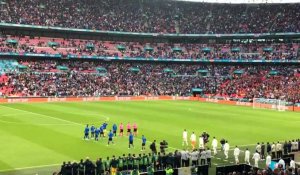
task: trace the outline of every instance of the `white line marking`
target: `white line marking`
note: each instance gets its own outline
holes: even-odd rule
[[[1,105],[0,106],[3,107],[11,109],[18,111],[21,111],[33,114],[42,116],[54,119],[61,121],[62,121],[74,124],[80,126],[86,126],[83,124],[79,123],[68,120],[66,120],[58,118],[43,114],[33,112],[25,110],[13,108],[14,107],[9,107]],[[179,149],[172,147],[169,146],[168,148],[175,150],[182,150],[180,149]],[[98,116],[105,117],[107,116],[101,115]],[[147,141],[147,143],[151,143],[153,142]],[[141,140],[140,138],[136,138],[136,139]]]
[[[33,114],[42,116],[58,120],[74,124],[76,125],[85,126],[84,124],[79,123],[68,120],[66,120],[59,118],[43,114],[33,112],[25,110],[15,108],[1,105],[0,106],[3,107],[11,109],[18,111],[21,111]],[[245,144],[243,145],[239,145],[237,146],[242,147],[253,146],[257,144]],[[182,150],[177,148],[172,147],[168,147],[175,150]],[[103,115],[102,115],[98,115],[102,117],[107,117]],[[147,143],[152,143],[149,141],[147,141]],[[136,138],[140,140],[142,139]],[[233,150],[235,149],[231,149],[229,150]]]
[[[42,114],[29,111],[25,110],[18,109],[14,108],[1,105],[0,106],[2,107],[15,110],[17,111],[21,111],[29,113],[36,115],[38,115],[50,118],[61,121],[71,123],[77,125],[84,125],[79,123],[78,123],[67,120],[62,119],[54,117],[47,115]]]
[[[62,121],[69,123],[71,123],[71,124],[42,124],[26,123],[21,123],[23,124],[27,124],[31,125],[29,124],[36,125],[69,125],[73,124],[74,125],[80,125],[85,126],[85,125],[80,123],[69,121],[71,120],[66,120],[59,118],[47,115],[42,114],[29,111],[15,108],[5,106],[1,105],[0,106],[3,107],[11,109],[18,111],[20,111],[30,113],[36,115],[42,116],[50,118],[57,120]],[[13,123],[17,124],[19,122],[12,122],[0,120],[0,122],[7,123]],[[100,120],[102,121],[98,121],[88,122],[90,123],[94,123],[106,121],[107,120]],[[10,116],[8,115],[1,115],[4,116]],[[18,115],[16,114],[15,114],[16,117]],[[11,114],[11,116],[15,116],[13,115]],[[20,115],[22,114],[17,114],[19,115]],[[91,114],[86,114],[89,115]],[[102,115],[97,115],[100,116]],[[106,116],[101,116],[104,117]]]
[[[22,113],[18,114],[19,113],[16,113],[12,114],[0,114],[0,116],[4,117],[7,116],[13,116],[22,115]]]
[[[22,167],[18,168],[6,169],[0,170],[0,172],[14,171],[17,170],[31,169],[38,168],[48,167],[55,166],[59,166],[62,164],[50,164],[46,165],[42,165],[34,166]]]
[[[18,111],[21,111],[33,114],[42,116],[47,117],[58,120],[74,124],[80,126],[86,126],[83,124],[71,121],[58,118],[42,114],[29,111],[25,110],[18,109],[10,107],[0,105],[2,107],[8,108],[11,109]],[[29,169],[36,168],[50,166],[60,165],[62,164],[54,164],[50,165],[44,165],[28,167],[19,168],[11,169],[12,170],[10,171],[15,170]],[[0,170],[0,172],[3,172],[8,171],[10,170]],[[172,149],[176,150],[176,148],[172,147],[169,146],[170,149]],[[152,143],[153,142],[147,141],[148,143]],[[98,115],[104,117],[106,116],[100,115]],[[138,138],[136,138],[140,140],[142,139]],[[180,150],[182,149],[177,149]]]
[[[36,115],[42,116],[50,118],[57,120],[66,122],[74,124],[80,126],[86,126],[83,124],[79,123],[68,120],[63,120],[65,119],[58,118],[43,114],[33,112],[25,110],[13,108],[14,107],[9,107],[1,105],[0,105],[1,107],[8,108],[13,110],[26,112],[29,113]],[[26,167],[16,168],[12,169],[0,170],[0,172],[10,171],[17,170],[29,169],[38,168],[54,166],[62,165],[60,164],[51,164],[49,165],[44,165],[36,166]],[[237,145],[240,147],[253,146],[257,144],[247,144],[245,145]],[[172,147],[168,147],[171,149],[176,150],[182,150],[177,148]],[[105,117],[107,116],[100,115],[99,116]],[[151,143],[153,142],[147,141],[147,143]],[[222,158],[215,158],[219,160]],[[229,160],[222,160],[226,162]],[[140,140],[142,139],[138,138],[136,138]],[[229,149],[232,150],[234,149]]]
[[[14,124],[19,125],[41,125],[45,126],[43,125],[48,126],[55,126],[64,125],[62,126],[69,125],[75,125],[73,124],[57,124],[59,123],[55,124],[51,124],[47,123],[49,124],[44,123],[46,124],[40,123],[41,124],[35,123],[28,123],[14,122],[2,120],[0,118],[0,123]]]

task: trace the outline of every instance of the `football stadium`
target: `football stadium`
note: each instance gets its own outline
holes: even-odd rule
[[[300,122],[300,1],[295,0],[34,0],[0,0],[0,175],[300,175],[300,135],[298,130]]]

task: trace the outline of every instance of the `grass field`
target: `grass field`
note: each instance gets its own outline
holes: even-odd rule
[[[145,101],[141,102],[109,102],[53,103],[19,104],[0,104],[0,148],[1,152],[0,157],[0,174],[46,174],[51,171],[58,169],[58,165],[64,161],[78,160],[82,158],[89,157],[93,160],[97,158],[126,153],[140,152],[141,140],[135,139],[136,149],[127,149],[128,140],[127,137],[115,139],[116,145],[106,147],[107,139],[98,142],[90,141],[86,141],[82,139],[85,124],[94,124],[98,126],[109,117],[109,128],[114,123],[118,123],[136,122],[139,127],[139,138],[143,133],[149,141],[166,139],[169,143],[170,148],[169,151],[175,151],[172,149],[182,149],[182,132],[185,128],[189,131],[189,135],[193,130],[197,134],[207,131],[211,137],[214,136],[219,139],[223,137],[228,140],[233,149],[235,145],[239,145],[242,149],[249,146],[253,151],[253,145],[262,141],[273,141],[299,138],[298,132],[300,120],[300,114],[292,112],[281,112],[266,110],[257,110],[247,107],[232,106],[191,101]],[[228,163],[222,160],[214,159],[213,163],[218,165]],[[218,155],[222,159],[223,154]]]

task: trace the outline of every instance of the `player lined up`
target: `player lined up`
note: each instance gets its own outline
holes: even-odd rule
[[[98,128],[96,128],[93,124],[90,128],[88,124],[87,124],[84,130],[84,140],[88,140],[93,137],[95,141],[99,141],[99,137],[105,138],[107,135],[108,139],[107,146],[108,146],[111,144],[115,144],[114,141],[114,137],[118,136],[117,135],[117,130],[118,128],[116,124],[113,124],[112,129],[107,133],[106,129],[108,124],[105,122]],[[131,131],[131,126],[129,122],[127,125],[127,135],[129,140],[128,149],[133,148],[134,148],[134,137],[137,136],[138,129],[136,123],[133,124],[133,134]],[[142,144],[141,151],[145,151],[146,142],[147,140],[145,136],[143,134],[141,140],[142,140]],[[123,129],[124,127],[122,122],[119,127],[120,129],[120,131],[119,136],[123,136]],[[91,137],[90,136],[91,133]]]
[[[138,128],[136,123],[133,123],[132,127],[131,128],[131,124],[128,122],[126,126],[127,130],[127,136],[129,136],[132,131],[131,129],[133,129],[133,135],[136,136],[137,136],[138,132]],[[123,129],[124,127],[122,122],[120,125],[120,136],[123,136]]]
[[[94,138],[97,142],[99,139],[99,137],[106,137],[107,131],[107,127],[108,123],[104,122],[99,128],[96,128],[93,124],[90,128],[87,124],[84,130],[84,138],[82,139],[87,140],[85,139],[89,140],[90,138]],[[133,131],[133,135],[136,136],[138,135],[138,127],[136,123],[134,123],[132,127]],[[117,132],[118,128],[117,124],[113,124],[112,128],[112,132],[115,137],[117,136]],[[123,123],[120,123],[119,128],[119,136],[123,136],[124,128],[124,127]],[[127,125],[127,136],[129,136],[131,132],[131,126],[129,122]]]
[[[263,142],[262,144],[258,143],[255,149],[255,153],[254,153],[252,158],[254,161],[254,166],[258,168],[259,161],[266,159],[266,165],[270,164],[272,158],[276,158],[275,155],[276,153],[277,157],[281,159],[284,148],[284,153],[291,152],[292,148],[299,145],[294,144],[293,145],[291,141],[290,147],[287,142],[283,144],[287,146],[283,147],[279,141],[276,145],[274,142],[271,146],[268,142],[266,147]],[[91,137],[98,138],[99,133],[105,136],[105,131],[108,124],[106,122],[101,125],[102,126],[98,129],[93,126],[90,127],[87,125],[84,132],[85,132],[84,139],[89,139],[89,132],[91,132]],[[137,134],[137,125],[133,123],[133,129],[134,133],[131,132],[131,126],[129,122],[127,125],[127,132],[129,144],[127,149],[134,148],[134,138]],[[199,137],[199,148],[200,152],[205,150],[207,142],[208,144],[209,133],[203,132]],[[225,159],[228,159],[229,155],[230,146],[227,140],[221,138],[220,142],[221,144],[221,150],[224,150]],[[108,144],[114,144],[113,138],[116,137],[117,130],[117,126],[118,125],[114,124],[108,134]],[[233,156],[236,164],[240,163],[239,159],[242,151],[236,145],[233,151]],[[193,131],[190,137],[191,146],[193,150],[196,150],[197,138],[196,134]],[[217,150],[218,146],[218,141],[214,136],[211,145],[214,156],[218,154]],[[183,137],[182,146],[188,146],[188,133],[185,129],[183,132]],[[251,154],[248,148],[244,152],[245,156],[244,160],[246,164],[250,164],[250,156]],[[146,140],[147,142],[146,138],[143,134],[142,139],[142,147],[141,151],[145,151]],[[120,132],[119,136],[123,136],[123,125],[121,122],[120,127]],[[265,150],[267,146],[267,155],[265,158]],[[272,152],[272,157],[271,156]]]
[[[281,158],[284,151],[285,155],[293,150],[297,150],[298,146],[297,142],[293,141],[289,141],[291,142],[285,142],[283,147],[279,141],[277,144],[273,143],[272,145],[268,142],[266,147],[262,141],[262,144],[258,143],[253,154],[252,158],[254,162],[254,166],[258,168],[259,161],[262,161],[266,159],[266,165],[268,166],[271,162],[272,158],[282,159]],[[205,150],[206,144],[208,141],[209,136],[205,131],[199,138],[199,150],[201,151]],[[221,149],[224,153],[225,159],[229,159],[229,154],[230,146],[227,140],[223,139],[220,140],[221,145]],[[237,145],[233,150],[233,156],[235,161],[235,165],[240,163],[239,159],[241,151],[238,147]],[[217,139],[214,136],[211,144],[214,157],[216,154],[217,156],[218,143]],[[197,141],[196,136],[194,132],[193,131],[190,137],[190,138],[192,150],[196,150],[195,146]],[[184,146],[188,146],[188,133],[186,129],[184,129],[182,137],[183,137],[182,145]],[[250,164],[250,152],[248,148],[244,151],[244,160],[246,164]],[[267,155],[265,158],[265,148],[267,151]]]
[[[209,134],[205,132],[203,132],[199,137],[199,147],[200,149],[204,149],[205,148],[205,144],[208,143],[209,139]],[[190,140],[193,151],[196,148],[197,138],[196,134],[193,131],[190,137]],[[186,129],[184,129],[183,133],[183,137],[182,146],[188,146],[188,133]]]
[[[265,147],[264,143],[262,141],[262,144],[258,143],[257,144],[255,148],[255,152],[253,154],[252,159],[254,162],[254,167],[258,167],[259,165],[259,161],[265,161],[267,167],[270,166],[272,159],[280,159],[278,163],[283,165],[284,168],[285,164],[284,166],[284,161],[282,158],[282,152],[286,155],[291,152],[294,151],[298,151],[300,150],[298,145],[294,141],[294,149],[290,148],[292,149],[286,151],[282,151],[282,144],[279,141],[276,145],[274,142],[271,146],[268,141],[266,148]],[[221,149],[225,150],[224,151],[225,158],[228,159],[228,152],[230,147],[228,141],[227,141],[223,139],[222,138],[221,143],[223,145]],[[239,146],[236,146],[233,151],[233,155],[235,160],[235,164],[240,164],[239,159],[241,151],[238,147]],[[251,154],[248,148],[246,148],[244,152],[244,161],[245,163],[250,165],[250,159]],[[216,149],[217,145],[217,140],[214,138],[212,145],[216,146],[215,147]],[[290,164],[291,164],[292,169],[294,167],[295,161],[292,159]],[[265,156],[265,148],[267,151],[266,158]],[[292,145],[289,146],[292,147]]]
[[[87,140],[85,139],[89,140],[90,138],[90,132],[91,134],[91,138],[94,138],[97,142],[99,138],[99,136],[101,137],[105,137],[106,135],[106,131],[107,133],[106,129],[108,124],[105,122],[98,128],[96,128],[93,124],[90,128],[88,124],[87,124],[84,130],[84,138],[82,139]]]

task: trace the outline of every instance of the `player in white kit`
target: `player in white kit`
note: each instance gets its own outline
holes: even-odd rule
[[[196,141],[196,135],[193,133],[195,132],[193,132],[190,138],[191,143],[193,151],[195,149]]]
[[[254,162],[254,167],[258,167],[258,163],[260,159],[260,154],[256,152],[256,154],[255,152],[252,159],[254,159],[254,160],[255,164]]]
[[[203,150],[204,148],[204,139],[201,135],[199,138],[199,149]]]
[[[227,140],[226,143],[224,145],[224,151],[225,159],[228,159],[228,154],[230,147],[230,146]]]
[[[239,164],[239,159],[240,149],[236,146],[234,150],[235,163],[238,164]]]
[[[214,137],[212,141],[212,146],[214,155],[218,154],[217,153],[217,150],[218,142],[216,138]]]
[[[183,141],[182,145],[185,146],[185,145],[188,146],[188,134],[186,130],[187,129],[184,129],[183,134]]]
[[[249,165],[250,165],[250,150],[249,152],[248,148],[246,148],[245,155],[245,163]]]
[[[270,155],[268,154],[266,158],[266,165],[268,168],[269,164],[270,166],[271,160],[272,159]]]
[[[291,158],[290,163],[290,168],[292,169],[292,173],[295,173],[295,160],[294,162],[293,158]]]

